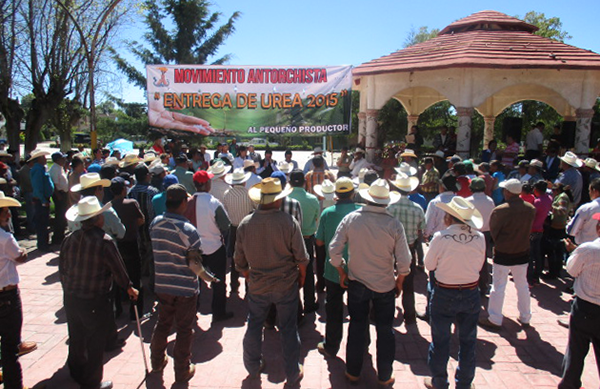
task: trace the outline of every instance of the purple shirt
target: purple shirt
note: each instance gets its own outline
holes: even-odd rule
[[[544,193],[539,197],[534,200],[533,204],[536,209],[536,212],[531,232],[543,232],[543,228],[544,222],[548,215],[552,207],[552,197],[548,194]]]

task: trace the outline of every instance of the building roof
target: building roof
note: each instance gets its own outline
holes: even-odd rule
[[[496,11],[481,11],[459,20],[447,26],[434,38],[360,65],[353,70],[353,76],[358,77],[365,75],[450,68],[504,68],[517,69],[521,68],[540,69],[589,69],[600,70],[600,55],[589,50],[582,49],[557,41],[536,35],[537,27],[520,20]]]

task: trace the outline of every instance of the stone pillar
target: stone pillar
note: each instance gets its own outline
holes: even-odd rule
[[[471,118],[473,114],[473,108],[469,107],[457,107],[458,120],[457,137],[457,153],[460,157],[464,159],[470,157],[470,146],[471,132],[472,122]]]
[[[594,113],[594,109],[582,109],[580,108],[576,110],[576,124],[575,147],[575,153],[580,157],[587,157],[589,153],[589,146],[591,130],[591,124]]]
[[[366,147],[367,159],[370,163],[374,160],[375,152],[377,147],[378,133],[378,126],[377,119],[379,111],[370,109],[366,113]]]
[[[407,127],[407,134],[413,126],[416,126],[418,121],[419,115],[408,115],[407,118],[408,122]]]
[[[488,143],[492,140],[494,139],[494,131],[495,117],[484,116],[484,123],[485,123],[484,127],[483,148],[484,151],[488,146]]]
[[[367,132],[366,121],[366,113],[364,112],[359,112],[358,115],[358,143],[364,146],[366,143],[366,136]]]

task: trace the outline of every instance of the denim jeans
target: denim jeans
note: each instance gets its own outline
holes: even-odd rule
[[[0,321],[1,359],[3,370],[4,388],[9,389],[20,389],[23,387],[22,380],[22,370],[18,358],[19,345],[21,342],[21,331],[23,318],[21,301],[18,289],[14,289],[6,292],[0,292]]]
[[[50,246],[49,243],[49,233],[48,229],[49,225],[50,210],[49,206],[42,206],[42,203],[38,200],[34,201],[35,212],[34,221],[37,238],[37,248],[41,250],[48,250]]]
[[[562,234],[553,233],[551,237],[546,238],[545,243],[546,241],[548,253],[548,259],[549,275],[556,277],[560,276],[563,265],[564,260],[565,246],[562,240],[566,236],[564,233]]]
[[[451,325],[455,322],[459,337],[458,367],[455,374],[456,389],[469,388],[475,376],[476,360],[475,355],[477,335],[477,326],[480,310],[480,296],[478,288],[470,290],[446,289],[435,286],[431,294],[430,311],[430,321],[432,337],[432,341],[429,347],[428,358],[428,364],[432,374],[434,386],[439,389],[449,388],[447,367],[451,334]]]
[[[256,374],[259,370],[262,353],[263,325],[271,304],[274,304],[277,310],[278,326],[281,336],[282,351],[287,381],[294,381],[299,375],[300,341],[297,324],[299,292],[295,285],[288,290],[273,292],[262,295],[248,293],[248,318],[247,329],[243,341],[243,359],[246,370],[251,374]]]
[[[395,290],[383,293],[374,292],[358,281],[350,281],[348,288],[348,308],[350,315],[350,321],[346,353],[346,369],[349,374],[358,377],[361,373],[366,342],[366,330],[369,325],[370,304],[372,303],[374,312],[377,335],[377,369],[379,381],[387,381],[393,372],[393,363],[395,355],[395,340],[393,330],[393,322],[395,310]]]
[[[336,355],[339,350],[343,335],[344,305],[343,297],[346,290],[340,286],[339,282],[333,282],[325,278],[326,292],[325,310],[326,314],[325,339],[325,350],[331,355]]]
[[[578,389],[582,386],[581,379],[584,366],[584,362],[591,342],[595,353],[597,369],[600,371],[600,335],[598,331],[600,327],[600,306],[575,297],[572,304],[570,319],[568,348],[564,356],[562,379],[558,386],[559,389]]]
[[[529,283],[539,282],[539,277],[541,276],[544,266],[544,258],[542,252],[542,246],[541,248],[543,233],[541,232],[532,232],[530,236],[530,259],[527,272],[527,279]]]

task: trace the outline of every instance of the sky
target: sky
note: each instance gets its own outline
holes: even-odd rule
[[[560,17],[564,29],[573,37],[564,43],[600,53],[600,43],[597,16],[600,10],[600,0],[558,1],[554,0],[536,1],[511,0],[497,1],[447,1],[415,0],[409,1],[363,0],[306,0],[300,1],[278,0],[214,0],[211,10],[223,13],[222,24],[236,11],[243,13],[235,25],[237,30],[225,42],[215,59],[224,54],[231,54],[229,65],[269,65],[276,66],[299,65],[329,66],[336,65],[358,65],[401,49],[411,30],[424,26],[441,29],[454,21],[483,10],[495,10],[513,16],[523,16],[530,11],[542,12],[548,17]],[[129,84],[123,75],[117,92],[125,101],[146,102],[144,91]],[[145,26],[140,21],[122,33],[124,39],[141,41]],[[143,71],[143,64],[135,62],[132,56],[124,55]],[[118,50],[123,54],[127,50]]]

